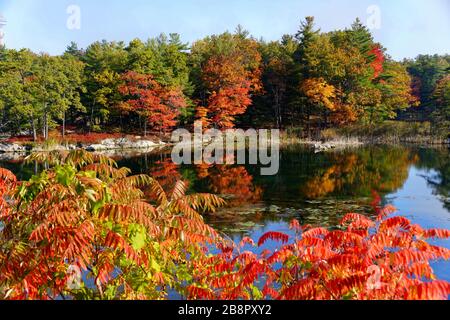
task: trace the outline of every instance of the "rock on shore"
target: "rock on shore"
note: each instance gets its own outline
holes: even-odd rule
[[[166,144],[162,142],[158,143],[148,140],[139,140],[133,141],[129,139],[125,138],[121,138],[119,139],[108,139],[104,140],[98,144],[92,144],[84,147],[85,150],[94,152],[95,151],[115,150],[132,149],[149,149],[163,146]]]
[[[22,146],[18,144],[10,143],[0,143],[0,153],[7,153],[22,152],[26,152],[27,150],[25,146]]]
[[[316,143],[315,145],[314,143],[315,152],[318,153],[330,150],[336,148],[336,145],[331,143]]]
[[[137,150],[152,149],[165,146],[165,142],[158,142],[158,143],[148,140],[133,140],[126,138],[121,138],[117,139],[106,139],[97,144],[83,145],[79,146],[73,145],[56,145],[49,147],[37,146],[32,148],[13,143],[0,143],[0,153],[23,153],[29,151],[36,152],[56,151],[54,150],[66,151],[73,150],[78,148],[93,152],[113,150],[131,150],[135,149]]]

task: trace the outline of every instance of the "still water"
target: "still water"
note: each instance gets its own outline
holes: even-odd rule
[[[170,190],[178,179],[183,179],[189,183],[189,192],[206,192],[220,195],[227,200],[228,205],[217,212],[205,217],[207,222],[234,240],[239,241],[244,236],[249,236],[256,240],[267,231],[279,231],[289,233],[288,224],[294,217],[304,224],[311,224],[317,226],[335,226],[345,213],[354,212],[372,215],[372,192],[376,191],[382,198],[384,204],[392,204],[398,209],[400,214],[427,228],[450,228],[450,152],[446,147],[437,149],[414,147],[388,146],[361,147],[316,154],[311,149],[301,146],[290,146],[281,150],[280,171],[276,176],[261,176],[259,166],[197,165],[189,165],[177,166],[172,163],[169,152],[154,152],[149,154],[127,153],[113,155],[120,165],[132,169],[133,173],[148,173],[158,179],[165,189]],[[24,164],[19,160],[0,160],[0,166],[8,168],[17,174],[20,179],[28,179],[36,168]],[[450,281],[450,262],[435,262],[434,267],[438,278]],[[450,248],[450,239],[432,243]],[[268,248],[276,244],[268,242]]]

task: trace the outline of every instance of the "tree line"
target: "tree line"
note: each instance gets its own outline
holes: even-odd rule
[[[64,138],[69,127],[88,132],[115,132],[166,133],[178,126],[189,127],[195,120],[202,120],[205,127],[225,128],[257,126],[284,128],[298,127],[304,135],[310,135],[313,130],[359,123],[374,125],[388,119],[408,119],[431,122],[444,126],[450,123],[450,56],[423,55],[413,60],[395,61],[388,55],[382,44],[375,42],[372,33],[357,19],[348,29],[322,33],[315,25],[313,17],[306,17],[296,35],[284,35],[281,40],[268,42],[256,39],[239,26],[235,32],[209,36],[190,45],[182,42],[178,34],[162,35],[144,42],[136,38],[127,44],[123,42],[96,42],[82,50],[73,42],[62,55],[36,54],[27,49],[17,50],[0,48],[0,131],[14,134],[31,134],[36,141],[40,135],[47,140],[51,129],[58,128]]]

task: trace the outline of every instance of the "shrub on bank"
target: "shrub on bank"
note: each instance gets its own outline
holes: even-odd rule
[[[341,128],[323,130],[322,137],[327,140],[337,140],[351,138],[356,138],[362,141],[380,143],[396,143],[403,142],[418,143],[439,144],[448,142],[449,136],[448,138],[449,131],[447,134],[441,133],[436,133],[429,122],[415,122],[393,121],[386,121],[379,124],[373,125],[353,124],[353,125]]]

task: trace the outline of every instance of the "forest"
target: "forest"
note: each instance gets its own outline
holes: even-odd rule
[[[447,137],[449,132],[450,100],[450,55],[421,55],[412,60],[394,61],[387,53],[387,49],[375,42],[372,33],[357,19],[348,29],[322,33],[315,24],[313,17],[306,17],[295,35],[285,35],[278,41],[257,40],[239,25],[235,32],[209,36],[190,45],[182,42],[179,34],[162,35],[144,42],[138,39],[132,40],[128,45],[123,42],[96,42],[82,50],[73,42],[61,56],[51,56],[44,53],[36,54],[27,49],[15,50],[4,48],[0,49],[0,131],[15,136],[30,136],[33,141],[49,139],[49,132],[57,130],[62,138],[74,131],[85,133],[122,133],[163,135],[178,127],[190,127],[197,120],[201,120],[205,127],[224,129],[236,127],[255,127],[278,128],[294,132],[301,137],[311,137],[328,128],[347,128],[355,125],[376,127],[388,120],[401,120],[409,123],[428,122],[431,134]]]

